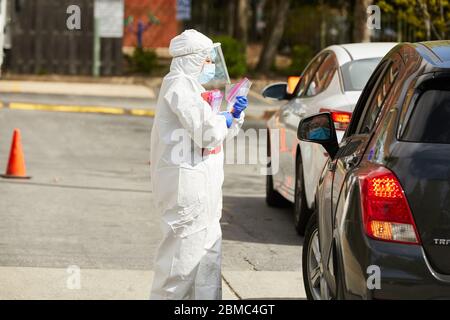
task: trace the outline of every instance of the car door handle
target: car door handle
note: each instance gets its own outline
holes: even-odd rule
[[[345,161],[347,168],[351,168],[356,166],[359,163],[360,157],[356,155],[352,155],[348,157],[347,157]]]

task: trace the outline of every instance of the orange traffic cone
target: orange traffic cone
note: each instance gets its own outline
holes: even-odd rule
[[[24,155],[22,150],[20,130],[15,128],[13,135],[12,145],[11,148],[8,165],[6,172],[6,174],[0,176],[3,178],[26,179],[32,178],[26,175],[26,171]]]

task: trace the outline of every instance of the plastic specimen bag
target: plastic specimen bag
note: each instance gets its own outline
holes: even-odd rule
[[[242,96],[247,97],[249,92],[252,85],[252,83],[248,78],[244,78],[237,83],[237,84],[229,86],[226,91],[227,110],[232,111],[233,105],[235,104],[237,96]]]

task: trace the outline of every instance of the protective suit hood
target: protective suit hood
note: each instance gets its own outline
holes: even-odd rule
[[[212,40],[196,30],[187,30],[172,39],[169,48],[169,53],[173,58],[170,70],[171,72],[180,73],[193,79],[197,79],[201,72],[203,64],[208,56],[210,51],[215,46]]]

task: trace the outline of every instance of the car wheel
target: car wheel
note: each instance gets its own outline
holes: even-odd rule
[[[266,202],[269,206],[274,207],[282,208],[287,207],[291,205],[288,200],[284,198],[281,194],[274,189],[273,182],[273,177],[270,173],[270,169],[268,171],[266,177]],[[267,152],[267,156],[269,159],[270,155],[270,135],[268,135]],[[271,162],[268,162],[267,166],[268,168],[269,169],[271,168]]]
[[[319,235],[316,215],[313,215],[310,220],[306,229],[306,234],[304,242],[302,257],[303,279],[306,293],[308,300],[330,300],[330,292],[326,281],[323,275],[323,271],[319,240]]]
[[[273,184],[273,179],[272,175],[267,174],[266,177],[266,202],[269,206],[273,207],[284,208],[290,205],[290,204],[287,199],[286,199],[279,193],[274,189]],[[270,168],[270,163],[269,166]]]
[[[301,157],[302,156],[298,155],[296,163],[296,174],[295,195],[294,214],[295,226],[297,231],[299,235],[304,236],[306,226],[312,213],[307,204],[304,183],[303,167]]]
[[[334,260],[335,258],[334,270],[336,281],[336,300],[344,300],[346,299],[345,294],[345,289],[343,279],[344,279],[342,273],[341,265],[339,262],[337,252],[335,247],[333,250]]]

